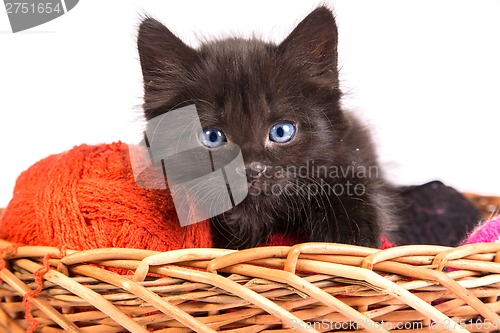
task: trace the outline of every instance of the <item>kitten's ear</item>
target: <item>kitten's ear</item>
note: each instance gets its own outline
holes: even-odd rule
[[[185,44],[166,27],[163,24],[152,18],[146,17],[140,25],[138,34],[137,43],[143,76],[145,93],[145,103],[151,100],[151,95],[159,92],[163,92],[163,98],[168,98],[168,93],[172,94],[174,87],[182,86],[188,75],[189,70],[197,58],[197,52],[193,49]]]
[[[331,11],[326,7],[318,7],[299,23],[298,25],[282,43],[278,47],[281,56],[288,61],[300,62],[300,65],[309,69],[312,76],[331,76],[338,84],[337,53],[338,34],[335,19]]]

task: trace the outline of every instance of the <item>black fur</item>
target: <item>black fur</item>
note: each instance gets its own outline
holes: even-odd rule
[[[139,29],[138,46],[144,79],[144,112],[147,120],[181,106],[195,104],[203,126],[217,127],[224,132],[228,140],[240,146],[247,167],[250,195],[233,209],[212,219],[215,247],[242,249],[255,246],[266,241],[272,233],[281,233],[295,236],[304,241],[341,242],[375,247],[379,245],[380,235],[390,223],[389,205],[389,189],[378,166],[370,136],[352,115],[341,108],[337,60],[337,30],[335,20],[330,10],[320,6],[306,17],[279,46],[254,39],[233,38],[205,43],[198,49],[188,47],[162,24],[151,18],[145,18]],[[297,129],[295,137],[287,143],[269,142],[269,129],[283,119],[293,122]],[[266,166],[264,174],[254,170],[256,165]]]

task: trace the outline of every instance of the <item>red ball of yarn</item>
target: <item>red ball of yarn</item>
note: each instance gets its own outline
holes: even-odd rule
[[[136,184],[130,162],[127,145],[119,142],[94,146],[82,145],[60,154],[50,156],[40,161],[21,174],[16,183],[13,197],[0,219],[0,238],[11,242],[29,245],[46,245],[78,250],[109,247],[123,247],[166,251],[175,249],[197,247],[212,247],[210,225],[208,221],[181,227],[177,218],[173,202],[168,190],[154,190],[142,188]]]

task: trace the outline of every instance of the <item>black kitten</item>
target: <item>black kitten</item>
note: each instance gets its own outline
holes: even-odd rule
[[[277,45],[254,39],[233,38],[205,43],[198,50],[187,46],[163,25],[152,18],[145,18],[139,29],[138,46],[144,79],[144,116],[149,120],[181,106],[196,104],[204,130],[201,140],[205,146],[215,149],[227,141],[239,145],[245,162],[249,194],[242,202],[231,210],[212,219],[214,247],[242,249],[255,246],[268,240],[270,234],[281,233],[305,241],[338,242],[378,247],[382,233],[386,233],[386,226],[391,225],[389,210],[389,187],[382,177],[369,135],[352,115],[342,110],[337,63],[337,30],[335,20],[330,10],[320,6],[306,17],[281,44]]]

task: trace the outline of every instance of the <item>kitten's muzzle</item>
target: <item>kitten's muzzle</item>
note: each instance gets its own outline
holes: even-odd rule
[[[259,162],[253,162],[251,163],[244,166],[246,167],[237,168],[236,170],[239,174],[244,175],[246,175],[247,181],[250,186],[256,186],[258,182],[257,181],[258,179],[262,177],[267,168],[268,167]]]

